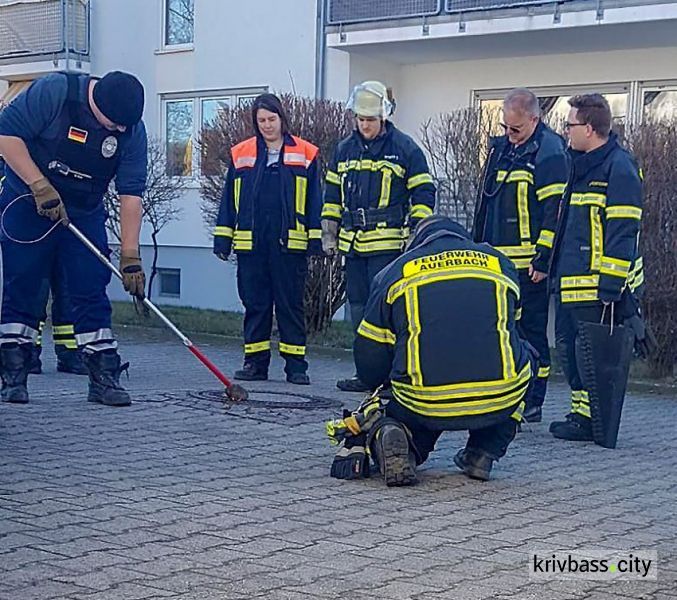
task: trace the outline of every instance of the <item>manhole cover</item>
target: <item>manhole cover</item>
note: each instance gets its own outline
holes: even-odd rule
[[[238,402],[227,401],[223,392],[214,390],[194,392],[189,393],[189,397],[215,402],[222,403],[228,406],[236,406],[277,409],[281,408],[288,409],[301,409],[310,410],[341,407],[341,402],[336,399],[327,398],[310,394],[292,393],[284,391],[264,390],[248,390],[250,396],[246,401]]]

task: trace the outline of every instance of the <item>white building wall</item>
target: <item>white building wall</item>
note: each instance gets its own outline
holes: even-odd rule
[[[242,304],[234,291],[236,267],[234,260],[224,262],[215,258],[210,249],[203,248],[166,246],[160,249],[158,264],[158,268],[177,268],[177,265],[190,264],[191,268],[182,269],[180,297],[176,297],[162,293],[159,278],[155,278],[152,293],[152,301],[157,304],[203,308],[213,308],[239,312],[243,311]],[[129,294],[124,291],[120,282],[114,279],[108,287],[109,298],[115,301],[131,301]],[[142,250],[142,259],[146,269],[147,281],[150,277],[150,266],[152,262],[152,247],[144,246]]]
[[[677,81],[677,36],[675,45],[671,47],[643,48],[570,54],[565,53],[512,57],[507,46],[506,57],[495,57],[478,60],[462,60],[416,64],[399,64],[359,54],[352,54],[336,49],[328,70],[328,88],[336,99],[345,99],[352,85],[364,79],[380,79],[394,90],[397,106],[394,120],[401,129],[414,135],[425,119],[438,113],[469,105],[475,91],[518,87],[580,86],[586,90],[607,84],[628,84],[632,82]],[[349,76],[335,79],[331,67],[346,61],[350,66]]]
[[[144,118],[149,135],[164,137],[162,99],[165,95],[179,96],[234,89],[267,88],[274,92],[294,91],[298,94],[312,96],[315,88],[316,0],[260,0],[256,2],[239,2],[219,0],[195,0],[194,44],[191,49],[163,48],[163,0],[92,0],[92,73],[100,74],[117,69],[134,72],[145,85],[146,105]],[[160,234],[160,267],[181,268],[182,290],[180,299],[160,298],[163,302],[210,308],[239,309],[233,269],[222,269],[222,263],[211,254],[211,235],[201,219],[199,181],[190,181],[187,191],[177,202],[184,209],[180,220],[167,225]],[[145,258],[150,237],[145,227],[142,236]],[[113,296],[123,296],[112,287]],[[214,281],[222,281],[224,285],[215,285]]]
[[[569,86],[640,81],[677,79],[677,36],[674,47],[649,48],[578,54],[564,54],[544,55],[515,58],[498,58],[400,66],[399,84],[396,88],[398,125],[406,131],[413,132],[417,130],[424,119],[437,113],[468,105],[474,90],[509,88],[519,86],[535,87],[546,86]]]

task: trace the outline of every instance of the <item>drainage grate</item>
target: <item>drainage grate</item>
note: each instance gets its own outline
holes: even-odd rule
[[[224,393],[216,390],[193,392],[188,393],[188,397],[208,401],[222,403],[230,407],[245,407],[269,409],[287,409],[310,410],[336,408],[340,408],[342,404],[339,400],[308,394],[261,389],[253,390],[249,389],[249,399],[242,402],[234,402],[226,401]]]

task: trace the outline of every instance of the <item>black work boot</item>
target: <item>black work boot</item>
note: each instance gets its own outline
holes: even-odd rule
[[[368,392],[372,389],[366,384],[360,380],[357,376],[351,377],[353,378],[338,380],[336,386],[339,390],[347,392]]]
[[[129,368],[129,363],[121,364],[121,359],[116,350],[109,349],[103,351],[88,353],[83,353],[83,358],[89,374],[89,385],[88,402],[93,402],[111,406],[127,406],[131,404],[130,396],[119,383],[121,373]]]
[[[243,369],[235,371],[234,375],[234,379],[248,381],[264,381],[268,380],[268,369],[250,362],[245,362],[243,368]]]
[[[493,466],[494,458],[482,450],[475,448],[462,448],[454,457],[454,462],[458,468],[462,470],[464,474],[473,479],[484,481],[490,480],[490,473]]]
[[[542,420],[542,406],[527,406],[523,412],[523,420],[529,423],[540,423]]]
[[[65,349],[61,350],[57,350],[57,371],[79,375],[88,375],[89,372],[86,366],[85,366],[81,351],[72,349]]]
[[[308,363],[305,359],[305,357],[299,356],[285,356],[285,370],[287,382],[297,385],[310,385],[310,379],[307,373]]]
[[[310,380],[308,375],[304,372],[294,372],[286,374],[286,378],[287,382],[298,385],[310,385]]]
[[[28,403],[29,399],[27,388],[27,379],[31,361],[32,348],[32,344],[15,344],[14,343],[0,345],[0,375],[2,380],[1,397],[3,402],[22,404]]]
[[[28,374],[38,375],[42,373],[41,350],[42,350],[41,346],[31,345],[30,357],[30,361],[28,370]]]
[[[408,437],[403,428],[395,424],[388,423],[381,426],[375,435],[375,439],[372,445],[376,461],[383,476],[387,486],[407,486],[415,484],[417,480],[415,469],[416,463],[414,454],[410,449]]]
[[[555,438],[573,441],[593,441],[592,425],[590,419],[582,415],[575,413],[570,413],[565,417],[566,421],[557,421],[550,424],[549,430]]]

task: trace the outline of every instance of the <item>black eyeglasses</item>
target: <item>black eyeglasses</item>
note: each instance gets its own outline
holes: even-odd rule
[[[500,123],[500,125],[506,132],[509,131],[514,134],[518,134],[522,131],[522,126],[518,127],[512,126],[510,126],[504,123]]]
[[[567,130],[568,130],[574,127],[581,126],[585,126],[588,124],[586,123],[575,123],[565,122],[564,125],[564,129]]]

